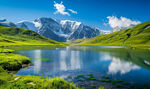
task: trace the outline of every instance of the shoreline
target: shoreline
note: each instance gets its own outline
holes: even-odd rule
[[[75,84],[71,83],[68,82],[62,79],[58,78],[45,78],[41,76],[27,76],[19,75],[15,75],[11,72],[9,71],[16,71],[21,69],[22,67],[23,69],[23,65],[30,65],[28,64],[32,62],[30,60],[29,58],[18,54],[16,54],[12,53],[16,51],[17,50],[7,49],[1,48],[0,55],[2,55],[4,56],[0,58],[2,61],[4,57],[9,61],[7,61],[1,62],[0,67],[0,86],[1,84],[0,88],[6,89],[15,88],[21,88],[26,85],[25,89],[32,88],[37,88],[35,89],[42,88],[57,88],[59,89],[59,87],[62,89],[79,89]],[[28,48],[22,48],[25,49],[31,49],[27,47]],[[19,85],[18,87],[14,87],[17,85]],[[53,83],[56,83],[56,85],[54,84],[53,86]],[[8,48],[10,47],[5,47]],[[24,82],[27,81],[29,82]]]

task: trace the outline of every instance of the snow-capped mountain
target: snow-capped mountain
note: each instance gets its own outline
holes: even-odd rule
[[[5,26],[10,27],[8,26],[16,27],[16,25],[14,23],[10,22],[5,19],[1,19],[0,17],[0,26]]]
[[[46,18],[42,17],[44,18],[40,18],[33,20],[35,21],[21,21],[17,23],[16,24],[16,25],[4,19],[0,19],[0,26],[2,23],[2,26],[15,26],[27,29],[32,30],[40,34],[41,35],[46,37],[57,41],[64,42],[69,40],[78,39],[87,38],[91,38],[101,34],[107,34],[111,32],[100,30],[97,28],[93,28],[89,26],[87,26],[83,24],[80,22],[68,20],[62,20],[60,21],[49,18]]]
[[[36,32],[37,32],[37,28],[38,29],[35,24],[34,22],[28,21],[21,21],[15,24],[17,25],[15,26],[19,27],[32,30]]]
[[[40,34],[46,37],[57,41],[64,42],[69,40],[85,38],[89,38],[94,37],[100,34],[105,34],[109,33],[108,31],[98,30],[100,29],[90,27],[85,25],[80,22],[68,20],[63,20],[59,21],[49,18],[39,18],[31,22],[27,21],[22,21],[17,23],[17,26],[20,27],[27,29],[29,29],[39,33]]]
[[[63,20],[59,23],[61,24],[63,29],[61,30],[65,33],[63,34],[67,34],[68,35],[67,40],[79,39],[84,38],[89,38],[99,35],[99,30],[98,30],[94,28],[92,28],[88,26],[83,25],[81,22],[67,20]]]
[[[61,30],[65,33],[64,34],[68,35],[67,40],[79,39],[84,38],[89,38],[94,37],[100,34],[104,34],[105,33],[101,30],[94,28],[93,28],[89,26],[87,26],[83,24],[80,22],[67,20],[63,20],[59,22],[61,23],[59,24],[61,24],[63,29]]]
[[[60,24],[56,21],[50,18],[39,18],[34,21],[35,25],[37,25],[38,29],[38,33],[48,38],[58,41],[62,42],[66,41],[66,39],[65,35],[62,31],[62,29],[61,24]]]
[[[61,27],[62,25],[63,30],[65,33],[66,34],[70,34],[78,29],[81,29],[83,26],[84,25],[80,22],[68,20],[62,20],[61,22],[60,20]]]

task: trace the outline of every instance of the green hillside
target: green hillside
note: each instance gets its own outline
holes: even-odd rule
[[[40,35],[33,31],[21,28],[15,27],[6,27],[0,26],[0,46],[4,46],[17,45],[63,45],[65,44],[52,40],[51,40],[47,38]]]
[[[83,39],[79,39],[71,40],[65,43],[72,45],[76,45],[79,44],[83,42],[85,42],[91,39],[87,38],[81,38]]]
[[[102,35],[100,35],[91,39],[91,40],[87,42],[83,42],[82,45],[121,45],[135,47],[139,46],[146,47],[150,47],[150,21],[143,23],[133,27],[129,29],[121,30],[123,31],[114,32],[110,34]]]

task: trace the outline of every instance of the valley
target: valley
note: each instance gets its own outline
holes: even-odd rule
[[[0,26],[0,80],[1,88],[5,89],[17,88],[21,88],[25,89],[30,88],[43,88],[41,89],[52,88],[71,89],[77,89],[81,88],[92,89],[110,88],[119,89],[124,89],[128,88],[137,89],[141,89],[141,87],[150,88],[147,85],[150,81],[145,81],[145,78],[148,78],[149,70],[149,55],[148,57],[149,49],[149,33],[150,27],[149,29],[150,22],[146,22],[130,28],[115,32],[109,33],[104,33],[100,34],[100,30],[83,30],[75,27],[74,30],[64,23],[70,24],[64,20],[63,25],[64,30],[61,26],[55,29],[54,33],[61,35],[60,37],[71,37],[64,40],[58,38],[60,42],[50,39],[47,36],[52,36],[57,39],[50,31],[45,31],[34,29],[31,30],[25,29],[27,22],[19,23],[19,26],[25,26],[21,28],[14,25],[9,26],[5,24],[5,26]],[[137,78],[134,73],[132,75],[131,70],[141,75],[140,71],[145,70],[142,72],[147,72],[147,74],[143,80],[146,85],[142,84],[140,82]],[[121,64],[117,72],[111,68],[117,68],[114,66],[118,66]],[[54,27],[57,23],[53,24],[45,25],[48,27]],[[67,35],[68,34],[74,34],[76,33],[82,37]],[[108,71],[98,71],[98,68],[102,68],[106,70],[109,69]],[[99,33],[93,35],[90,31],[98,31]],[[134,77],[136,79],[126,79],[129,75]],[[144,56],[134,56],[140,53]],[[107,67],[104,68],[105,63],[106,62],[102,60],[106,60]],[[121,74],[125,75],[121,77],[117,77]],[[84,36],[81,35],[83,31]],[[93,65],[93,64],[98,67],[96,68]],[[84,34],[90,34],[90,36]],[[90,60],[94,58],[96,60]],[[116,74],[113,76],[110,74]],[[64,43],[67,39],[69,40]],[[42,23],[47,23],[46,21]],[[51,20],[50,18],[48,22]],[[88,28],[82,27],[86,29]],[[43,35],[46,33],[47,35]],[[101,66],[99,66],[99,62]],[[49,29],[51,28],[44,28]],[[125,67],[121,66],[124,65]],[[54,77],[57,76],[57,78]],[[26,86],[26,88],[23,87]]]

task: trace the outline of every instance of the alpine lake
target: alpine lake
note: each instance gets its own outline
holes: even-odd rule
[[[146,49],[128,49],[121,46],[89,46],[73,45],[75,46],[70,46],[62,48],[56,48],[48,50],[20,50],[15,52],[16,54],[20,54],[24,56],[26,56],[30,58],[33,64],[34,65],[28,66],[30,67],[20,69],[17,73],[17,75],[31,75],[49,77],[59,77],[64,79],[70,82],[74,82],[76,84],[81,87],[84,87],[88,89],[95,89],[99,87],[99,86],[103,86],[107,88],[118,88],[125,89],[137,86],[141,87],[146,87],[150,85],[150,50]]]

